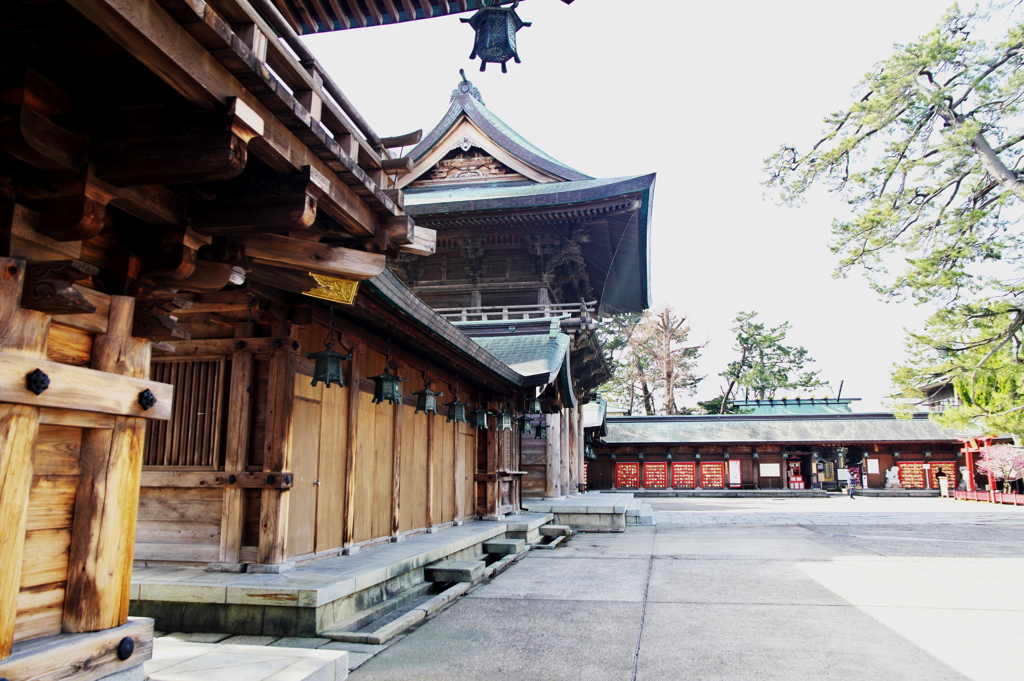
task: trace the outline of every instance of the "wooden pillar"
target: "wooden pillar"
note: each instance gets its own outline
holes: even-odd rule
[[[466,437],[460,433],[460,427],[458,422],[453,422],[453,470],[454,480],[453,491],[454,501],[453,518],[458,525],[465,504],[464,499],[467,477],[465,473],[467,463],[465,457],[471,455],[466,448]],[[473,440],[474,445],[473,452],[475,452],[475,440],[476,434]]]
[[[402,414],[403,404],[400,399],[393,407],[392,470],[393,477],[392,482],[391,509],[391,535],[392,541],[399,541],[400,520],[401,464],[402,432],[403,419]],[[396,373],[399,367],[396,363],[395,367]]]
[[[0,659],[8,657],[12,649],[23,558],[28,506],[33,472],[33,455],[39,424],[39,407],[0,403],[0,516]],[[0,352],[36,358],[44,357],[50,318],[44,313],[19,309],[26,265],[24,261],[0,257]]]
[[[270,473],[280,473],[291,469],[292,410],[294,387],[294,373],[289,352],[282,348],[271,355],[267,393],[268,399],[263,471]],[[290,490],[262,489],[258,557],[258,563],[270,564],[283,563],[286,559],[286,538],[287,534]],[[275,335],[289,335],[285,333],[277,334],[275,329]]]
[[[569,466],[570,458],[569,435],[569,409],[563,408],[560,412],[560,437],[559,441],[561,462],[560,467],[560,495],[566,495],[571,493],[569,488],[570,472]]]
[[[426,434],[427,465],[426,474],[426,527],[431,528],[435,525],[433,497],[434,491],[434,478],[435,446],[434,441],[435,415],[427,413]],[[457,501],[452,517],[458,518]],[[453,444],[456,450],[458,446],[457,440],[453,439]],[[456,469],[458,457],[453,452],[453,457],[456,461]],[[454,484],[459,485],[457,476]]]
[[[558,424],[559,419],[555,418],[550,413],[543,416],[548,425],[548,437],[545,444],[546,466],[545,497],[560,497],[560,489],[559,485],[561,461],[559,450],[559,444],[560,438]]]
[[[251,425],[251,413],[254,359],[252,353],[238,353],[233,356],[226,414],[226,441],[224,471],[236,473],[246,471]],[[244,494],[241,488],[229,487],[224,489],[221,525],[220,561],[226,563],[240,563],[244,523]],[[254,334],[254,324],[250,322],[235,323],[235,338],[251,338]]]
[[[80,472],[72,531],[63,623],[64,632],[89,632],[120,626],[127,622],[132,559],[138,506],[145,427],[145,419],[137,417],[116,416],[113,429],[88,429],[83,432]],[[132,297],[112,296],[110,306],[107,333],[94,339],[91,366],[96,370],[139,378],[149,378],[151,347],[150,341],[131,337],[135,302]]]
[[[358,439],[359,420],[360,386],[361,377],[360,368],[362,358],[366,351],[365,343],[359,342],[349,346],[353,348],[350,365],[349,388],[349,410],[347,427],[345,455],[346,459],[344,492],[345,500],[343,512],[343,546],[347,548],[353,545],[355,516],[354,509],[355,485],[355,452]]]

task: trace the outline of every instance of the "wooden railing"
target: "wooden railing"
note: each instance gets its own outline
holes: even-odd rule
[[[551,318],[594,321],[596,313],[596,301],[585,302],[562,304],[545,304],[523,305],[435,308],[436,312],[452,322],[525,320]]]

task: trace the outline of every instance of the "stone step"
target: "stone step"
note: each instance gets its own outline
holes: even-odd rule
[[[333,629],[322,631],[322,635],[335,641],[372,645],[382,645],[415,624],[436,612],[468,591],[472,586],[468,583],[458,583],[432,598],[417,604],[398,616],[381,618],[379,622],[371,622],[359,631],[340,631]]]
[[[149,681],[283,681],[341,681],[348,677],[347,652],[343,651],[261,646],[210,644],[177,641],[163,639],[154,646],[153,658],[143,664]]]
[[[472,582],[482,577],[486,566],[485,561],[443,561],[425,568],[425,579],[430,582],[446,583],[451,582]]]
[[[570,536],[573,532],[570,526],[564,525],[552,525],[541,526],[540,530],[541,536]]]
[[[423,598],[433,586],[428,581],[413,587],[382,602],[358,612],[345,619],[338,621],[333,625],[317,633],[330,637],[329,633],[350,632],[358,630],[370,623],[383,618],[405,607],[412,601]]]
[[[483,548],[486,553],[499,554],[517,554],[526,550],[526,542],[522,539],[493,539],[483,543]]]

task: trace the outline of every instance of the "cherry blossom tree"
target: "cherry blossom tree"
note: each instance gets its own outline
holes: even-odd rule
[[[1009,492],[1013,482],[1024,477],[1024,448],[1010,445],[993,445],[982,451],[977,466],[979,471],[1003,482],[1004,492]]]

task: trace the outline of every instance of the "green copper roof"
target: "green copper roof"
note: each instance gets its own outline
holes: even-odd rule
[[[525,377],[523,385],[546,385],[559,380],[571,408],[577,404],[572,386],[569,362],[570,337],[564,333],[549,334],[509,335],[478,337],[472,338],[486,351],[517,373]]]

